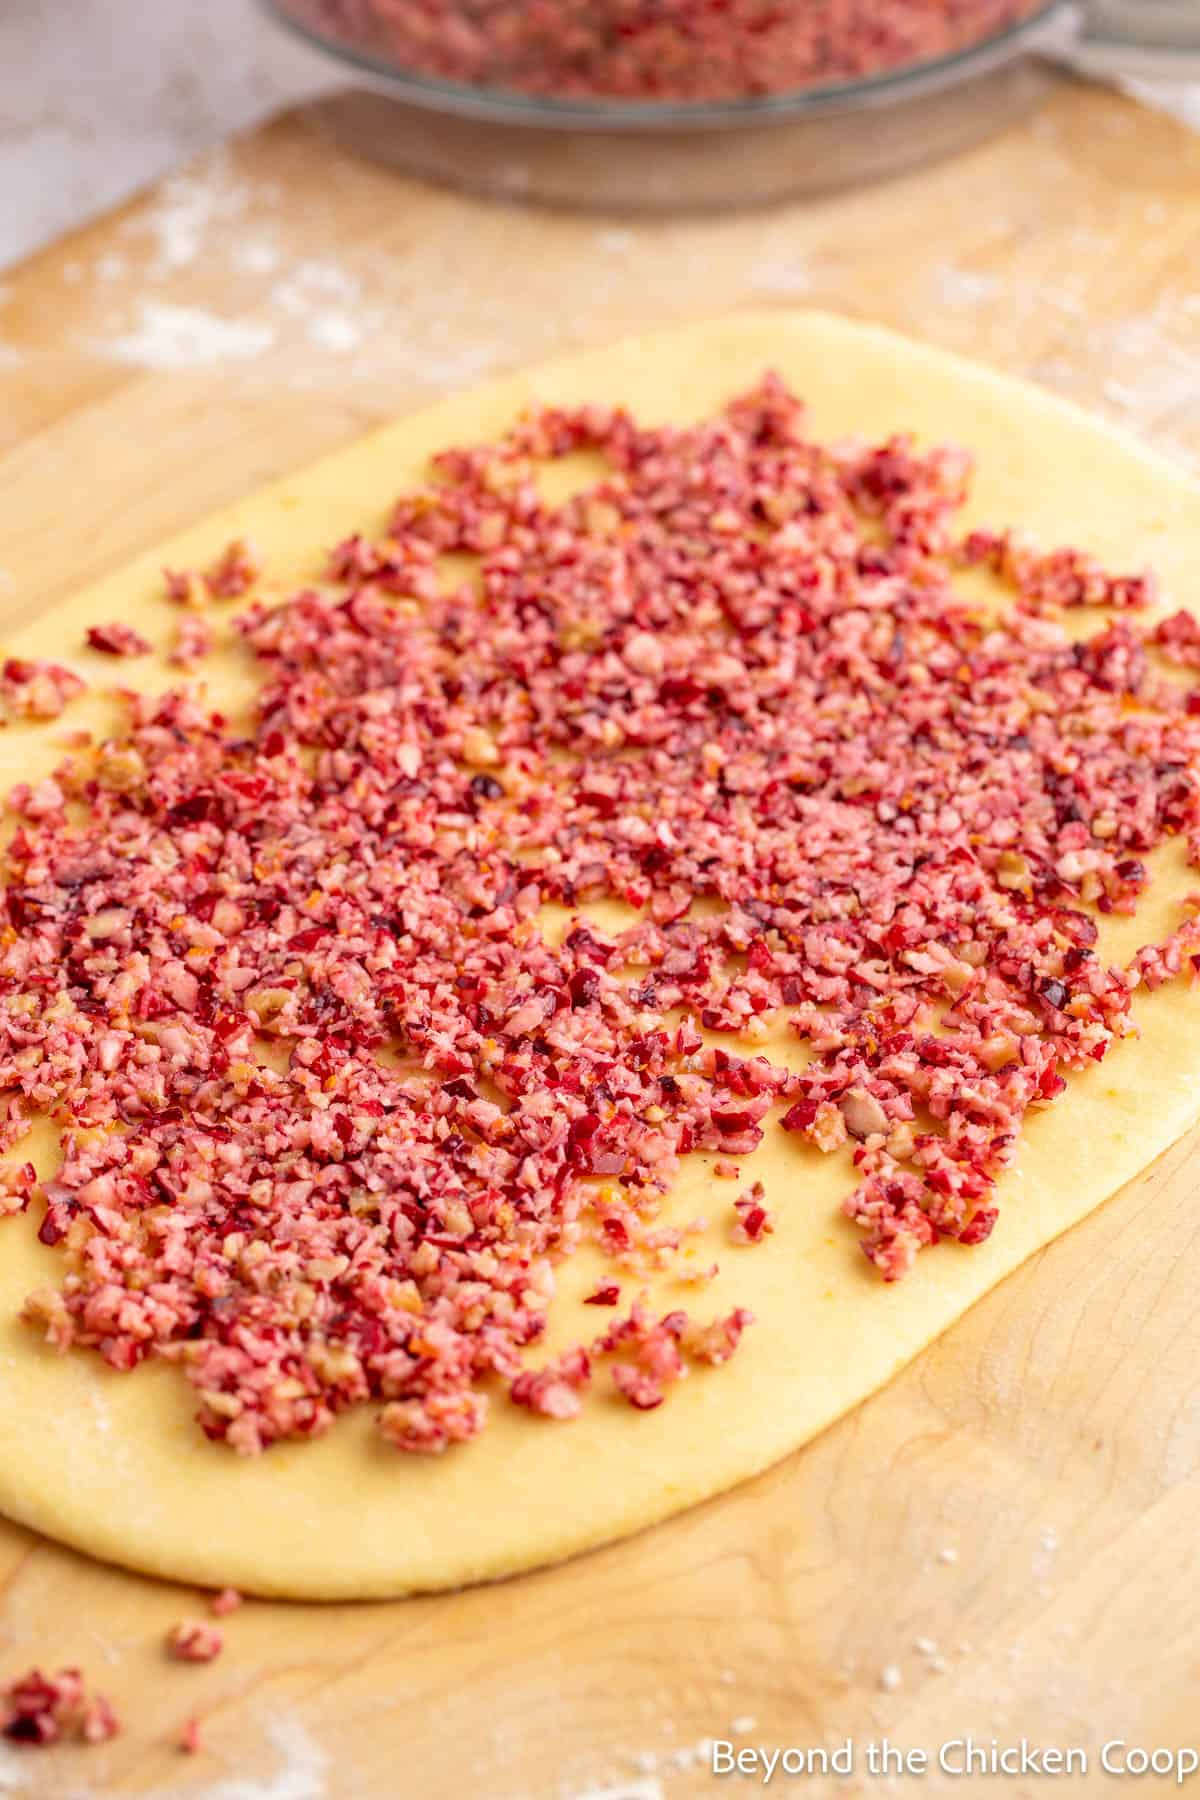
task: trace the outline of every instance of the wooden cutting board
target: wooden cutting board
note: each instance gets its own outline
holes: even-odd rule
[[[702,1739],[804,1746],[855,1739],[861,1773],[827,1792],[883,1793],[861,1770],[870,1739],[929,1749],[958,1736],[1087,1748],[1117,1737],[1151,1747],[1191,1742],[1200,1659],[1200,1323],[1194,1315],[1200,1251],[1193,1139],[1013,1277],[871,1402],[765,1477],[640,1538],[502,1587],[388,1605],[313,1607],[251,1604],[228,1622],[226,1654],[204,1669],[168,1664],[160,1648],[166,1626],[198,1607],[195,1595],[106,1568],[0,1524],[0,1672],[79,1662],[125,1715],[126,1735],[103,1749],[0,1755],[0,1794],[335,1800],[357,1795],[460,1800],[679,1799],[749,1786],[712,1780]],[[890,324],[1056,386],[1182,454],[1200,452],[1200,139],[1112,94],[1064,83],[1032,121],[964,158],[867,193],[719,221],[633,224],[487,206],[362,166],[326,143],[313,116],[291,115],[11,274],[0,296],[0,614],[13,621],[227,499],[446,389],[566,347],[739,305],[815,303]],[[933,1773],[911,1785],[923,1795],[993,1791]],[[187,1759],[173,1745],[190,1714],[203,1720],[204,1750]],[[1007,1797],[1044,1790],[1019,1776],[993,1784]],[[1071,1791],[1117,1787],[1098,1775]]]

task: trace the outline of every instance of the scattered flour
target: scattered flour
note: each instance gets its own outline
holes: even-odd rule
[[[711,1763],[712,1758],[713,1740],[706,1737],[701,1739],[695,1745],[682,1746],[670,1753],[667,1758],[668,1767],[682,1771],[688,1771],[700,1765]]]
[[[90,1626],[85,1626],[86,1633],[95,1645],[105,1662],[110,1666],[117,1666],[121,1663],[122,1657],[121,1651],[111,1642]]]
[[[97,354],[138,366],[161,369],[216,366],[276,351],[280,377],[299,390],[336,383],[375,393],[392,385],[409,393],[465,386],[500,367],[530,363],[548,351],[612,335],[609,310],[669,318],[709,288],[730,304],[755,297],[784,304],[802,299],[839,308],[850,300],[837,256],[803,241],[791,220],[662,221],[651,230],[604,222],[588,232],[591,249],[564,269],[530,258],[521,273],[525,307],[515,312],[470,244],[414,239],[399,253],[382,245],[358,243],[338,259],[332,211],[298,221],[280,184],[248,177],[235,152],[218,152],[165,185],[129,218],[120,252],[64,268],[63,281],[110,288],[123,304],[115,318],[92,324]],[[997,247],[1038,219],[1035,196],[1012,218],[996,217],[974,248],[924,262],[894,306],[897,324],[922,335],[935,314],[948,347],[978,353],[977,319],[986,323],[986,355],[1002,363],[1022,361],[1033,321],[1048,349],[1032,376],[1084,404],[1096,402],[1096,367],[1104,370],[1103,400],[1111,415],[1194,462],[1194,418],[1200,415],[1200,297],[1189,280],[1163,291],[1154,306],[1114,321],[1092,319],[1090,279],[1110,259],[1114,240],[1100,219],[1067,224],[1054,275],[1003,276]],[[253,310],[254,325],[195,309],[185,283],[191,270],[236,281],[241,298],[227,302],[231,311]],[[520,187],[522,168],[501,171],[508,188]],[[1143,208],[1146,231],[1156,230],[1154,200]],[[112,288],[124,262],[127,286]],[[0,344],[0,369],[13,358]],[[1053,137],[1052,119],[1038,126]]]
[[[103,356],[116,361],[151,369],[174,370],[210,366],[229,360],[243,360],[257,356],[273,346],[276,335],[271,325],[226,319],[196,307],[185,307],[146,299],[139,304],[135,329],[130,333],[94,343],[92,347]]]
[[[997,290],[998,282],[996,277],[979,272],[967,270],[952,264],[944,264],[935,271],[935,283],[938,300],[944,305],[959,306],[977,305],[993,297]]]
[[[1059,1546],[1059,1537],[1054,1527],[1048,1525],[1040,1534],[1038,1545],[1032,1557],[1031,1571],[1034,1582],[1042,1592],[1047,1591],[1047,1586],[1053,1573],[1055,1561]]]
[[[797,258],[768,258],[754,265],[750,272],[750,284],[753,292],[784,297],[805,294],[812,289],[812,279],[808,270]]]
[[[924,1658],[927,1670],[935,1674],[945,1674],[949,1667],[948,1661],[939,1651],[935,1640],[927,1636],[917,1636],[913,1643],[914,1650]]]
[[[1200,312],[1200,295],[1182,288],[1164,289],[1151,307],[1110,320],[1092,318],[1084,271],[1113,248],[1109,237],[1082,225],[1068,234],[1065,259],[1052,284],[1040,278],[1010,282],[949,260],[926,269],[914,280],[904,325],[920,334],[932,307],[943,313],[949,347],[977,354],[972,313],[986,307],[989,342],[1019,360],[1030,324],[1050,312],[1063,318],[1062,349],[1054,348],[1030,372],[1034,379],[1089,407],[1096,406],[1096,368],[1106,371],[1099,393],[1111,416],[1193,466],[1197,460],[1194,421],[1200,414],[1200,350],[1193,321]]]
[[[0,1744],[0,1795],[15,1794],[27,1784],[28,1768],[20,1759],[20,1753],[11,1750]]]
[[[195,170],[168,180],[156,201],[133,217],[124,228],[131,237],[150,236],[152,250],[136,273],[142,297],[132,328],[125,320],[105,321],[113,335],[90,346],[106,358],[149,368],[170,369],[207,366],[249,358],[296,339],[338,358],[359,349],[368,330],[378,331],[385,321],[381,310],[363,308],[360,279],[335,262],[309,258],[289,259],[278,241],[280,228],[270,215],[280,196],[271,185],[236,180],[227,155],[218,152]],[[194,265],[226,267],[243,276],[274,278],[262,299],[278,316],[276,322],[245,325],[172,300],[175,278]],[[86,273],[97,282],[110,283],[128,272],[129,259],[109,252],[86,268],[72,263],[64,277],[76,283]]]
[[[662,1782],[651,1776],[630,1781],[590,1788],[585,1791],[575,1791],[569,1796],[569,1800],[665,1800]]]
[[[310,322],[307,329],[308,340],[318,347],[328,350],[336,354],[346,354],[359,346],[363,334],[355,321],[346,314],[332,312],[319,315]]]
[[[271,291],[272,302],[293,317],[308,318],[318,307],[331,303],[350,306],[360,298],[360,284],[338,264],[306,258],[293,265]]]
[[[230,259],[234,268],[244,273],[266,275],[274,273],[278,269],[282,259],[280,251],[274,243],[264,240],[249,240],[235,244]]]
[[[336,354],[344,354],[358,347],[362,339],[361,310],[361,284],[338,264],[306,259],[289,268],[271,290],[270,301],[290,318],[302,324],[309,343]]]
[[[273,1774],[262,1778],[240,1775],[220,1780],[203,1788],[182,1790],[176,1787],[156,1792],[149,1800],[329,1800],[330,1791],[327,1785],[330,1757],[314,1740],[298,1718],[282,1716],[272,1719],[266,1728],[266,1736],[278,1758],[278,1766]]]
[[[170,178],[163,184],[153,205],[130,221],[129,231],[150,234],[155,244],[151,272],[158,276],[190,267],[205,253],[207,238],[214,225],[242,217],[255,195],[245,186],[230,179],[228,156],[221,151],[205,159],[197,168]]]
[[[879,1687],[886,1692],[895,1692],[901,1687],[903,1679],[902,1673],[898,1665],[889,1662],[881,1671],[879,1677]]]
[[[1200,351],[1180,345],[1172,336],[1171,309],[1161,304],[1148,314],[1127,319],[1095,333],[1096,346],[1111,373],[1105,385],[1105,396],[1113,406],[1137,422],[1168,416],[1192,422],[1200,411]]]

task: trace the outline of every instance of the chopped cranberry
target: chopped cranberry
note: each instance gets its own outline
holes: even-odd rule
[[[991,1235],[998,1216],[998,1209],[994,1207],[983,1207],[977,1209],[958,1235],[959,1243],[969,1246],[984,1242]]]
[[[815,1120],[820,1103],[814,1099],[803,1099],[796,1102],[783,1116],[780,1122],[784,1129],[790,1131],[806,1131],[811,1127]]]
[[[132,627],[122,622],[114,622],[109,624],[93,626],[88,629],[86,639],[89,647],[106,654],[121,657],[137,657],[148,653],[151,647],[148,641]]]
[[[568,980],[568,988],[572,1004],[577,1007],[592,1004],[600,995],[600,980],[595,971],[589,968],[580,968],[573,971]]]

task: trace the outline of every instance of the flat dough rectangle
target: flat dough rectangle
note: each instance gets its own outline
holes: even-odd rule
[[[28,1219],[0,1226],[0,1511],[87,1551],[176,1579],[284,1596],[349,1599],[456,1585],[549,1562],[649,1524],[768,1466],[867,1396],[1001,1278],[1135,1175],[1200,1117],[1200,1000],[1179,984],[1134,1002],[1142,1035],[1072,1081],[1061,1102],[1030,1119],[1017,1165],[1000,1185],[1001,1220],[991,1240],[972,1250],[946,1244],[922,1256],[911,1277],[887,1289],[869,1269],[837,1204],[850,1184],[848,1165],[774,1131],[744,1171],[765,1181],[779,1231],[751,1253],[725,1254],[703,1314],[745,1303],[759,1320],[728,1367],[694,1374],[652,1415],[595,1398],[576,1424],[547,1425],[501,1403],[482,1438],[437,1460],[400,1456],[376,1441],[362,1412],[311,1445],[285,1445],[249,1462],[205,1441],[191,1421],[192,1395],[177,1375],[159,1366],[116,1377],[90,1355],[54,1356],[14,1319],[28,1289],[61,1278],[61,1259],[37,1245]],[[454,398],[390,427],[204,522],[78,595],[8,643],[10,653],[71,660],[89,622],[122,617],[162,643],[175,616],[162,600],[161,568],[205,565],[231,536],[250,535],[265,554],[272,589],[315,579],[327,546],[356,529],[373,530],[398,492],[421,481],[431,451],[495,435],[527,404],[621,401],[648,423],[705,416],[774,367],[809,404],[819,438],[913,430],[921,440],[963,443],[978,459],[969,518],[1027,529],[1047,545],[1078,544],[1118,567],[1155,566],[1170,605],[1185,604],[1200,556],[1200,490],[1177,469],[1046,393],[882,331],[813,312],[745,315],[582,354]],[[592,1336],[596,1323],[579,1309],[599,1266],[586,1251],[562,1266],[550,1346]],[[0,773],[11,781],[57,762],[63,751],[22,728],[0,737]],[[1181,866],[1159,881],[1131,931],[1129,945],[1163,933],[1192,878]],[[711,1159],[691,1158],[668,1210],[682,1220],[712,1204]],[[213,696],[238,698],[247,688],[217,667]]]

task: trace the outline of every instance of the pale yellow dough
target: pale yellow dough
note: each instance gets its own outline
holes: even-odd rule
[[[570,1425],[541,1423],[498,1400],[483,1438],[438,1460],[399,1456],[375,1439],[365,1410],[320,1441],[245,1461],[205,1441],[192,1420],[192,1390],[163,1366],[113,1376],[92,1355],[49,1353],[15,1317],[24,1294],[61,1274],[60,1258],[35,1244],[33,1218],[0,1224],[0,1511],[94,1554],[162,1575],[279,1596],[353,1598],[446,1587],[544,1564],[645,1526],[747,1477],[800,1445],[879,1386],[998,1280],[1144,1168],[1200,1115],[1200,997],[1179,986],[1139,1000],[1141,1036],[1071,1083],[1065,1099],[1032,1120],[1017,1167],[1001,1186],[1001,1223],[986,1246],[926,1253],[911,1278],[889,1289],[871,1273],[837,1204],[849,1185],[848,1161],[818,1156],[775,1129],[743,1171],[762,1178],[780,1221],[777,1236],[751,1250],[731,1247],[726,1236],[736,1185],[719,1181],[694,1157],[669,1204],[672,1217],[710,1216],[721,1276],[690,1302],[669,1282],[663,1298],[706,1316],[740,1302],[759,1318],[727,1368],[692,1374],[654,1414],[597,1396]],[[114,664],[76,652],[88,621],[127,618],[164,643],[178,615],[161,600],[161,567],[205,564],[232,534],[249,533],[265,552],[273,584],[316,575],[322,549],[355,528],[374,529],[395,493],[420,479],[431,450],[492,435],[529,402],[625,401],[649,422],[704,415],[773,366],[809,401],[821,436],[913,430],[923,439],[965,443],[979,458],[973,517],[1025,527],[1047,543],[1077,542],[1122,566],[1156,565],[1171,604],[1187,603],[1200,557],[1200,492],[1174,468],[1040,391],[886,333],[823,315],[779,312],[739,317],[581,355],[453,399],[391,427],[211,519],[67,603],[5,646],[10,652],[66,658],[98,680],[113,680]],[[598,1315],[579,1306],[599,1267],[585,1254],[562,1267],[551,1332],[555,1346],[593,1335]],[[8,731],[0,740],[4,785],[60,758],[53,736],[89,713],[87,701],[50,729]],[[1118,949],[1178,922],[1171,904],[1192,884],[1176,859]],[[218,699],[247,692],[231,661],[209,677]],[[142,664],[115,671],[140,680]]]

